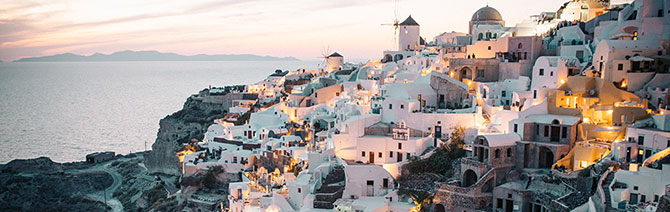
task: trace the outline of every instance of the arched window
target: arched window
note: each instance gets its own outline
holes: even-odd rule
[[[484,35],[482,34],[484,33],[479,33],[478,38],[478,40],[482,40]]]
[[[552,124],[560,124],[560,121],[556,119],[555,118],[552,122]]]
[[[522,49],[523,48],[523,44],[521,43],[518,44],[518,49]]]
[[[495,158],[500,158],[500,151],[501,153],[500,149],[496,149],[495,152]]]
[[[511,148],[507,148],[506,152],[506,156],[508,157],[512,157],[512,148],[510,147]]]

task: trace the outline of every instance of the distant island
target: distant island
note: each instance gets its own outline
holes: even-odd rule
[[[13,62],[80,62],[113,61],[297,61],[298,59],[294,57],[281,57],[263,56],[248,54],[217,54],[215,55],[201,54],[189,56],[181,55],[173,53],[163,53],[156,51],[133,51],[128,50],[124,51],[121,51],[110,54],[95,53],[95,54],[87,56],[70,53],[39,57],[32,57],[16,60]]]

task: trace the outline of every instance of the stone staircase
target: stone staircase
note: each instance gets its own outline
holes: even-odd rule
[[[323,209],[334,209],[333,203],[338,199],[342,198],[343,192],[345,188],[345,176],[344,167],[338,166],[333,169],[328,175],[319,189],[315,193],[315,199],[313,203],[313,207]]]
[[[610,172],[601,185],[604,193],[604,199],[605,206],[604,204],[605,210],[606,211],[618,211],[618,209],[612,207],[611,200],[610,190],[609,186],[612,182],[614,179],[614,173]]]

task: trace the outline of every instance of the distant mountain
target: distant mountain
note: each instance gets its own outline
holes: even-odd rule
[[[298,59],[291,57],[283,57],[261,56],[249,54],[221,54],[213,55],[201,54],[190,56],[181,55],[173,53],[163,53],[155,51],[131,51],[128,50],[107,54],[96,53],[90,56],[86,56],[69,53],[48,56],[24,58],[14,61],[15,62],[67,62],[90,61],[297,61]]]

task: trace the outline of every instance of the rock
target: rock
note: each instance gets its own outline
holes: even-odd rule
[[[56,163],[47,158],[41,158],[22,160],[15,160],[5,165],[0,165],[3,173],[0,173],[0,211],[102,211],[110,209],[102,202],[90,200],[86,197],[87,194],[98,193],[102,191],[111,185],[113,180],[109,174],[100,171],[96,172],[76,172],[72,174],[64,173],[62,167],[67,165]]]
[[[63,171],[63,170],[60,164],[53,162],[50,158],[44,157],[40,157],[33,159],[20,159],[14,160],[2,166],[0,170],[4,173],[58,173]]]
[[[208,126],[212,124],[215,119],[224,117],[221,113],[222,104],[206,103],[195,97],[189,97],[184,104],[183,109],[167,116],[160,121],[160,126],[155,143],[152,146],[152,151],[145,156],[145,164],[151,173],[160,173],[172,175],[178,175],[178,159],[175,153],[181,148],[182,144],[189,142],[193,138],[198,139],[202,139],[206,131]]]

